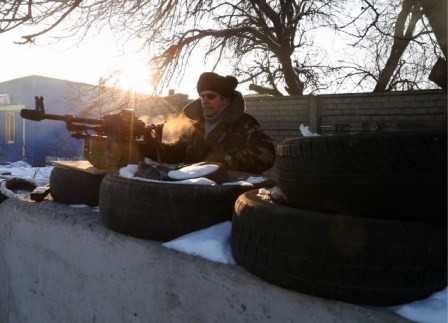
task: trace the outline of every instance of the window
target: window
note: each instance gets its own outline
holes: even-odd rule
[[[5,133],[6,143],[9,144],[14,144],[15,142],[15,112],[6,112],[5,126],[6,134]]]
[[[0,94],[0,105],[3,105],[10,104],[10,99],[8,94]]]

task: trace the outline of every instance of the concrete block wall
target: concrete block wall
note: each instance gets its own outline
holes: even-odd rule
[[[305,96],[299,97],[289,97],[245,97],[246,103],[246,111],[256,117],[262,127],[274,140],[275,144],[276,144],[288,138],[300,136],[299,128],[300,124],[308,124],[310,118],[309,115],[310,97]]]
[[[345,94],[295,97],[246,97],[247,112],[255,116],[263,127],[274,140],[276,144],[288,138],[300,136],[299,127],[301,123],[309,126],[312,131],[323,134],[330,134],[367,131],[391,131],[404,129],[447,127],[447,93],[439,90],[422,91],[374,93]]]
[[[303,322],[364,322],[368,323],[393,322],[407,322],[407,320],[383,309],[354,305],[307,295],[281,288],[256,277],[239,266],[224,265],[165,248],[157,241],[138,239],[111,231],[102,224],[98,213],[89,208],[73,208],[61,203],[47,201],[36,203],[11,197],[0,205],[0,323],[43,322],[47,323],[74,322],[118,323],[127,322]]]
[[[318,127],[321,134],[348,133],[366,131],[391,131],[407,129],[435,128],[446,127],[447,118],[447,97],[446,93],[439,91],[416,91],[410,92],[368,93],[344,95],[329,95],[319,97]]]

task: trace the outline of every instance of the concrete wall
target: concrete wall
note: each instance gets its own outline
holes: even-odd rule
[[[341,133],[368,131],[391,131],[407,129],[430,128],[435,128],[446,127],[447,121],[447,94],[440,91],[418,91],[414,92],[391,92],[378,94],[374,93],[352,94],[350,96],[344,95],[325,96],[320,99],[319,109],[318,128],[321,133]]]
[[[246,97],[247,111],[257,118],[265,130],[269,133],[276,144],[288,138],[300,136],[299,125],[302,123],[310,127],[312,131],[323,134],[349,133],[365,131],[391,131],[405,129],[447,127],[447,93],[439,90],[427,91],[346,94],[292,97]]]
[[[403,318],[382,310],[357,306],[296,293],[267,283],[250,274],[240,267],[219,264],[164,248],[159,242],[136,239],[110,231],[103,226],[97,213],[88,208],[78,209],[51,201],[35,202],[11,198],[0,205],[0,323],[43,322],[108,322],[292,322],[406,322]]]

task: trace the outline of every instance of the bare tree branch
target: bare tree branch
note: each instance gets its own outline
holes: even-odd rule
[[[417,7],[416,2],[423,1],[433,7],[436,0],[393,0],[389,1],[367,0],[229,0],[222,1],[199,0],[15,0],[0,2],[0,34],[21,27],[24,31],[21,43],[32,43],[44,34],[51,34],[55,37],[77,37],[80,41],[90,33],[106,28],[117,34],[126,34],[123,41],[139,39],[142,47],[150,50],[155,83],[159,91],[174,79],[184,75],[191,58],[199,56],[215,69],[227,69],[245,82],[253,84],[252,88],[273,95],[300,95],[322,91],[332,86],[332,80],[338,79],[336,86],[342,86],[339,82],[356,80],[353,85],[360,89],[373,88],[378,84],[378,89],[396,89],[402,86],[427,86],[421,80],[440,51],[434,47],[433,35]],[[348,38],[347,44],[351,44],[358,55],[361,51],[366,58],[362,64],[354,61],[341,67],[330,61],[325,51],[315,46],[315,33],[324,27]],[[403,10],[411,6],[412,10]]]

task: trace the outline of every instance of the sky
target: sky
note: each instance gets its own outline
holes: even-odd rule
[[[146,66],[147,60],[146,53],[139,50],[139,44],[129,42],[124,44],[116,40],[111,34],[106,31],[90,36],[77,44],[74,38],[63,40],[59,42],[49,36],[43,36],[37,39],[36,44],[30,45],[13,44],[20,40],[21,33],[16,29],[5,33],[0,33],[0,82],[31,75],[38,75],[97,85],[101,77],[107,76],[119,70],[121,71],[120,86],[124,89],[150,93],[149,71]],[[203,70],[196,67],[182,83],[171,85],[176,93],[183,93],[195,96],[195,82]],[[166,92],[161,95],[168,95],[168,88]],[[194,82],[190,82],[193,77]]]

